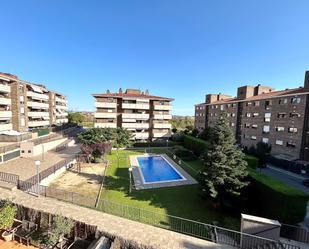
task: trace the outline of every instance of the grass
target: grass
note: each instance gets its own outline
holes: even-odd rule
[[[106,174],[105,188],[102,192],[101,199],[126,205],[135,207],[154,212],[177,216],[202,222],[209,223],[217,221],[220,226],[239,230],[239,218],[236,214],[234,216],[223,211],[214,209],[211,202],[201,197],[198,185],[190,185],[170,188],[166,188],[147,190],[142,190],[134,191],[129,195],[129,176],[128,172],[129,162],[127,158],[130,155],[138,154],[142,153],[142,150],[138,151],[119,151],[119,167],[118,164],[117,153],[115,150],[107,159],[111,162]],[[202,162],[198,160],[194,160],[181,165],[186,171],[194,177],[196,177],[196,173],[202,166]],[[159,153],[166,153],[166,148],[154,148],[152,152]]]

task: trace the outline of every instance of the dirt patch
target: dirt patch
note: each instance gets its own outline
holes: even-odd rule
[[[81,167],[81,172],[77,173],[69,171],[67,171],[59,177],[52,182],[49,186],[52,187],[65,190],[71,192],[77,193],[83,195],[96,197],[100,188],[105,168],[104,164],[82,164]]]

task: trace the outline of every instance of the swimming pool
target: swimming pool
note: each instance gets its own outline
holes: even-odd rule
[[[170,181],[174,181],[185,180],[185,178],[179,173],[177,171],[168,161],[161,156],[160,155],[158,156],[141,156],[137,157],[138,165],[140,169],[145,183],[163,182]]]

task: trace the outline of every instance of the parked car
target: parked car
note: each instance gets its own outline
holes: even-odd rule
[[[303,185],[307,187],[309,187],[309,178],[304,180],[303,181]]]

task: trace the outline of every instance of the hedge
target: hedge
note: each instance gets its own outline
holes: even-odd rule
[[[306,214],[307,203],[309,199],[308,195],[298,190],[268,176],[260,173],[254,170],[249,168],[249,172],[250,190],[249,194],[250,206],[255,214],[264,217],[277,220],[284,223],[292,224],[296,224],[303,221]]]
[[[247,160],[248,166],[249,167],[253,169],[256,169],[258,166],[258,158],[257,158],[254,156],[246,154],[245,157],[246,162]]]
[[[169,147],[177,145],[181,145],[183,143],[172,141],[167,142],[169,143],[165,142],[159,141],[156,141],[152,142],[135,142],[133,145],[133,147],[167,147],[168,144]]]
[[[184,147],[192,151],[193,151],[196,156],[199,156],[204,152],[210,147],[210,143],[204,140],[197,138],[193,137],[189,135],[184,134]]]

